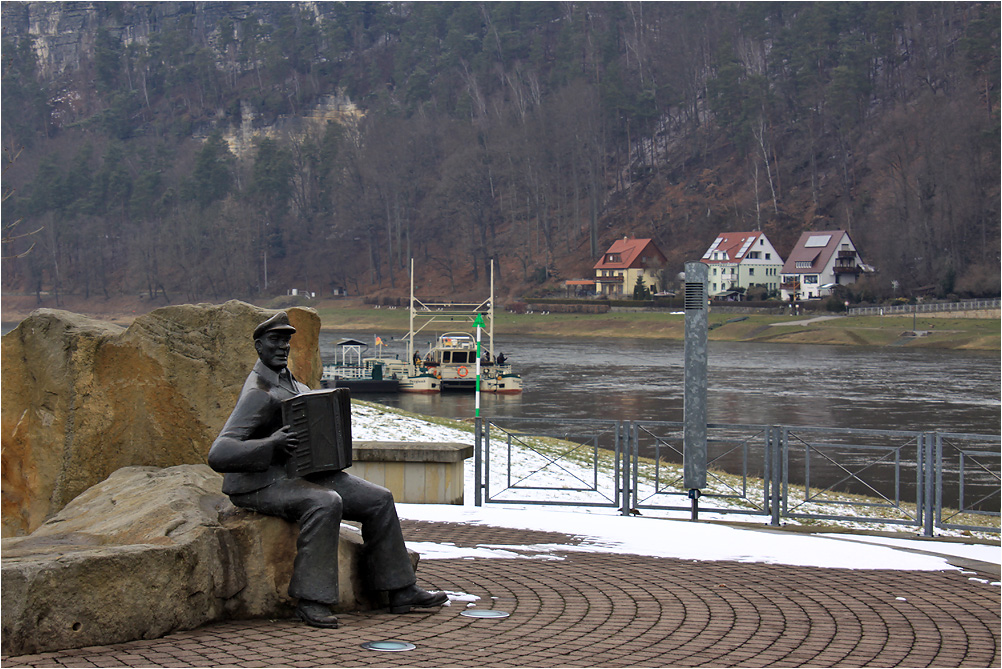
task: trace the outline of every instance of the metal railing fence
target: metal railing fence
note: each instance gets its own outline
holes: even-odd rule
[[[1002,437],[989,435],[795,426],[709,424],[707,428],[707,483],[700,496],[699,509],[706,513],[757,515],[778,526],[782,519],[849,521],[862,524],[900,525],[919,528],[928,537],[938,528],[998,532],[1002,489]],[[592,419],[477,418],[475,437],[475,504],[506,503],[612,507],[625,515],[645,509],[689,511],[693,504],[683,484],[683,423],[663,421],[623,421]]]
[[[899,305],[860,307],[850,307],[847,314],[851,316],[876,315],[897,315],[919,313],[965,311],[1000,308],[1000,298],[991,298],[989,299],[980,299],[949,303],[927,303]]]
[[[758,425],[729,425],[707,424],[707,490],[702,493],[700,506],[704,511],[717,513],[770,514],[770,492],[768,484],[759,489],[754,485],[756,481],[771,482],[772,458],[768,457],[770,442],[767,438],[770,428]],[[630,475],[632,500],[631,509],[689,510],[691,506],[681,469],[666,467],[668,463],[680,464],[683,460],[683,422],[637,421],[632,423],[630,451],[632,465]]]
[[[475,473],[476,478],[475,503],[491,502],[611,507],[626,510],[625,482],[627,437],[624,424],[619,421],[594,419],[567,419],[499,418],[477,420],[475,434]]]
[[[927,520],[927,529],[933,525],[937,527],[964,530],[980,530],[979,519],[992,516],[997,517],[1002,493],[1002,455],[999,438],[980,435],[949,433],[936,433],[929,436],[928,451],[933,451],[936,465],[930,476],[935,475],[934,492],[935,498],[932,504],[935,510],[935,521]],[[948,505],[943,502],[944,492],[956,491],[956,503]],[[978,484],[972,492],[972,484]],[[929,489],[934,487],[930,480]]]

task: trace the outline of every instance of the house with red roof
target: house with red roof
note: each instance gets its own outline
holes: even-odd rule
[[[651,238],[629,238],[625,237],[614,242],[594,266],[595,274],[595,291],[601,295],[618,296],[632,296],[638,277],[642,278],[646,287],[653,293],[657,291],[659,281],[658,272],[665,264],[667,259]]]
[[[862,262],[855,246],[847,232],[842,230],[804,232],[783,266],[781,292],[783,300],[816,299],[829,295],[836,286],[854,283],[862,272],[873,270]]]
[[[708,288],[710,297],[723,298],[733,297],[755,286],[762,286],[778,293],[780,289],[780,275],[783,264],[783,260],[764,233],[758,231],[753,232],[732,232],[720,233],[700,260],[709,266]]]

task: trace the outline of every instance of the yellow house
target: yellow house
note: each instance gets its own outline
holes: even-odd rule
[[[595,274],[596,292],[602,295],[617,296],[632,296],[638,276],[643,278],[645,286],[652,293],[658,290],[658,272],[666,262],[666,258],[654,242],[650,238],[632,239],[625,237],[614,242],[594,266]]]

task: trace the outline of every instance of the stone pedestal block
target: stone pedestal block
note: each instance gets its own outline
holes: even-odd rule
[[[347,471],[354,475],[387,488],[393,493],[395,501],[406,503],[463,504],[464,490],[464,460],[473,455],[473,446],[460,443],[357,441],[353,443],[353,464]]]

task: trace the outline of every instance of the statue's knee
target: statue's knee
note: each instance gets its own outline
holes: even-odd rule
[[[309,500],[309,505],[312,512],[327,515],[333,515],[340,517],[343,511],[343,502],[341,496],[336,492],[332,490],[318,490],[311,494]]]
[[[392,492],[386,488],[381,488],[376,499],[376,505],[381,508],[395,508],[394,500]]]

